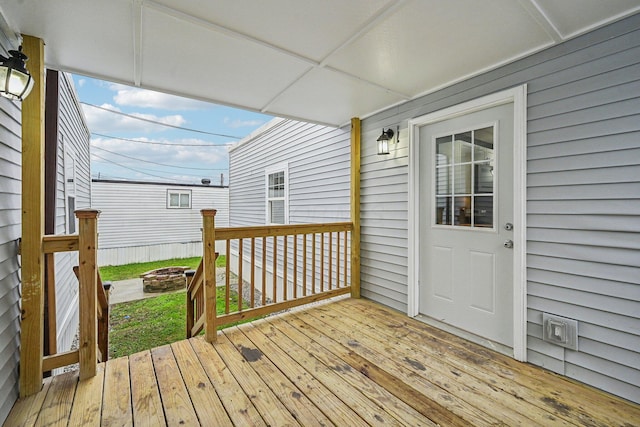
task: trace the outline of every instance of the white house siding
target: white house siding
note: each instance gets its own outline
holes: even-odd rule
[[[202,222],[201,209],[217,209],[216,223],[220,226],[229,226],[228,204],[229,192],[228,187],[193,185],[94,180],[92,188],[92,207],[101,211],[98,222],[99,238],[98,261],[100,265],[120,265],[135,262],[145,262],[163,259],[202,256]],[[191,191],[191,209],[167,209],[167,190]]]
[[[407,120],[517,85],[528,84],[527,198],[528,358],[531,362],[640,403],[640,53],[640,15],[636,15],[532,56],[367,118],[362,124],[361,220],[362,224],[362,295],[403,311],[407,309],[407,263],[408,153]],[[579,351],[566,350],[542,341],[542,311],[579,320]],[[401,126],[400,145],[389,156],[376,156],[375,141],[382,128]]]
[[[288,186],[289,224],[324,223],[350,221],[350,128],[334,128],[302,122],[276,118],[230,150],[230,226],[266,225],[266,192],[265,171],[273,166],[286,164],[288,172]],[[231,268],[235,270],[237,265],[237,245],[232,245]],[[272,268],[272,246],[267,247],[267,272]],[[256,286],[261,286],[261,261],[257,260]],[[289,242],[289,257],[293,256],[293,242]],[[262,250],[261,241],[257,241],[257,254]],[[270,298],[271,283],[267,284],[267,293]],[[251,250],[246,248],[245,259]],[[278,250],[282,253],[282,240]],[[249,271],[248,262],[244,271]],[[289,277],[294,277],[291,269]]]
[[[75,209],[91,208],[90,154],[89,149],[90,133],[86,124],[70,75],[59,72],[59,93],[57,171],[55,234],[64,234],[73,232],[68,223],[69,215],[73,215],[73,210],[68,207],[66,187],[75,186]],[[72,268],[78,264],[77,252],[55,253],[57,337],[57,347],[59,352],[69,350],[78,328],[78,283]],[[65,171],[69,176],[72,162],[75,169],[74,178],[68,177],[65,181]]]
[[[21,235],[21,116],[20,103],[0,97],[0,424],[4,421],[18,396],[19,329],[20,315],[20,281],[18,247],[18,240]],[[0,39],[0,53],[7,55],[6,48]]]

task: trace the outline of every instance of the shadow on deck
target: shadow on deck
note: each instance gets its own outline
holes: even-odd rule
[[[138,425],[238,425],[242,426],[323,425],[351,426],[366,425],[545,425],[640,426],[640,407],[636,405],[530,365],[524,364],[406,317],[402,314],[366,300],[344,299],[274,316],[219,332],[217,343],[213,346],[198,337],[99,364],[98,376],[79,383],[77,373],[69,373],[47,379],[41,392],[16,403],[5,426],[55,425],[85,426]]]

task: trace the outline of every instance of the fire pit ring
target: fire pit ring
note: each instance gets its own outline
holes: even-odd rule
[[[140,276],[143,280],[143,292],[148,293],[155,293],[166,292],[181,289],[186,287],[186,277],[184,273],[190,267],[166,267],[149,271],[142,274]]]

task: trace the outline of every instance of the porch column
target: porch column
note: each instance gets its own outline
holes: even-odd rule
[[[350,212],[353,229],[351,233],[351,298],[360,298],[360,183],[361,161],[361,122],[359,118],[351,118],[351,163],[350,167],[351,171]]]
[[[45,95],[44,72],[44,43],[42,39],[24,35],[23,40],[23,51],[28,57],[27,68],[34,80],[34,86],[30,94],[22,103],[22,241],[21,245],[22,273],[21,349],[20,360],[20,396],[25,397],[39,392],[42,387],[42,362],[44,346],[43,336],[44,296],[44,256],[42,246],[44,231],[44,127]]]
[[[215,251],[215,216],[217,211],[214,209],[203,209],[201,212],[203,219],[203,264],[204,284],[205,338],[208,342],[213,343],[217,341],[216,282],[216,269],[215,264],[216,260]]]

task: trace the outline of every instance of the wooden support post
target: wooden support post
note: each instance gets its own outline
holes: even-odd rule
[[[361,160],[361,122],[359,118],[352,118],[351,123],[351,190],[350,194],[351,214],[351,221],[353,225],[353,229],[351,233],[351,298],[360,298],[360,182]]]
[[[44,80],[44,44],[42,39],[30,36],[23,36],[23,51],[29,57],[27,68],[34,80],[34,86],[31,93],[22,103],[22,241],[21,245],[22,263],[21,269],[22,281],[21,346],[20,367],[20,395],[23,397],[38,393],[42,387],[42,362],[44,346],[43,340],[44,292],[44,256],[43,249],[44,221],[44,122],[45,89]]]
[[[78,273],[79,287],[79,366],[80,370],[79,377],[80,381],[96,376],[97,364],[98,327],[97,322],[97,297],[98,278],[97,255],[97,219],[100,211],[87,209],[88,210],[77,210],[75,214],[79,221],[79,269]]]
[[[205,314],[205,339],[211,343],[215,343],[217,339],[217,323],[216,319],[217,315],[216,299],[215,242],[215,216],[217,211],[214,209],[203,209],[201,212],[203,219],[203,263],[204,285],[204,298],[205,302],[204,306]],[[229,262],[229,253],[227,253],[227,262]]]

